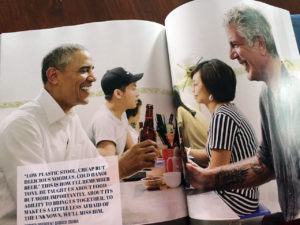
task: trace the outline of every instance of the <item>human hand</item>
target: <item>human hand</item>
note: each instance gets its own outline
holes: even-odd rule
[[[152,167],[154,166],[157,155],[157,144],[154,142],[150,140],[146,140],[135,145],[131,148],[124,152],[119,159],[119,173],[120,179],[131,175],[137,172],[142,169]]]
[[[209,169],[204,169],[199,166],[195,163],[190,160],[189,160],[187,164],[186,165],[187,169],[189,172],[189,181],[192,186],[198,189],[203,191],[212,190],[213,188],[213,182],[214,184],[213,177],[214,177],[212,173],[211,173]]]

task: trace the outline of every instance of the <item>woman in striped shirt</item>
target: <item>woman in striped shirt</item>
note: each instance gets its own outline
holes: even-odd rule
[[[193,82],[193,93],[195,98],[198,103],[203,103],[212,115],[212,119],[208,133],[208,137],[206,145],[206,150],[191,149],[189,153],[200,163],[208,163],[208,168],[212,168],[227,164],[236,162],[255,155],[257,145],[257,141],[254,132],[249,123],[235,105],[231,101],[235,98],[236,80],[234,72],[231,67],[221,61],[216,59],[212,59],[201,63],[195,68],[191,75]],[[217,190],[218,195],[227,203],[227,205],[240,216],[246,215],[256,211],[258,204],[258,190],[255,186],[255,188],[224,190]]]

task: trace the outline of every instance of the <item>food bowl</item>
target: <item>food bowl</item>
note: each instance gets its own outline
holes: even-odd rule
[[[160,189],[160,187],[162,184],[162,177],[148,177],[141,179],[145,188],[149,190]]]
[[[167,186],[171,188],[175,188],[179,186],[181,182],[181,172],[167,172],[163,174],[164,180]]]

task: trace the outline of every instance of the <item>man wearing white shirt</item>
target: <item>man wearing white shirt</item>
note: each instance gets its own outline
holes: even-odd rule
[[[36,99],[22,106],[9,115],[1,124],[0,129],[0,219],[12,217],[16,217],[17,166],[41,163],[46,163],[97,157],[101,157],[94,146],[90,141],[82,127],[78,116],[71,110],[75,105],[88,103],[89,89],[96,79],[93,73],[93,65],[89,52],[83,47],[79,45],[63,45],[53,50],[43,59],[42,68],[42,76],[44,88]],[[132,167],[132,160],[136,160],[144,157],[143,146],[137,146],[141,148],[134,149],[122,158],[119,159],[119,168],[120,178],[130,175],[130,173],[138,171],[140,167]],[[148,155],[148,160],[150,165],[157,154]]]
[[[125,111],[128,109],[132,109],[136,107],[139,94],[137,89],[136,82],[142,78],[144,74],[133,74],[125,70],[121,66],[107,71],[106,71],[101,80],[101,86],[105,95],[106,103],[100,106],[98,111],[94,115],[88,128],[88,136],[98,149],[99,153],[104,156],[117,155],[122,155],[125,149],[130,149],[135,146],[129,131],[129,126]]]

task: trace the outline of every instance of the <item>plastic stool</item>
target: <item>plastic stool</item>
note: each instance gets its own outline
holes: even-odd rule
[[[245,219],[249,219],[250,218],[262,216],[267,215],[272,213],[263,205],[264,204],[259,203],[258,208],[256,211],[248,215],[242,216],[240,218],[241,220]]]

